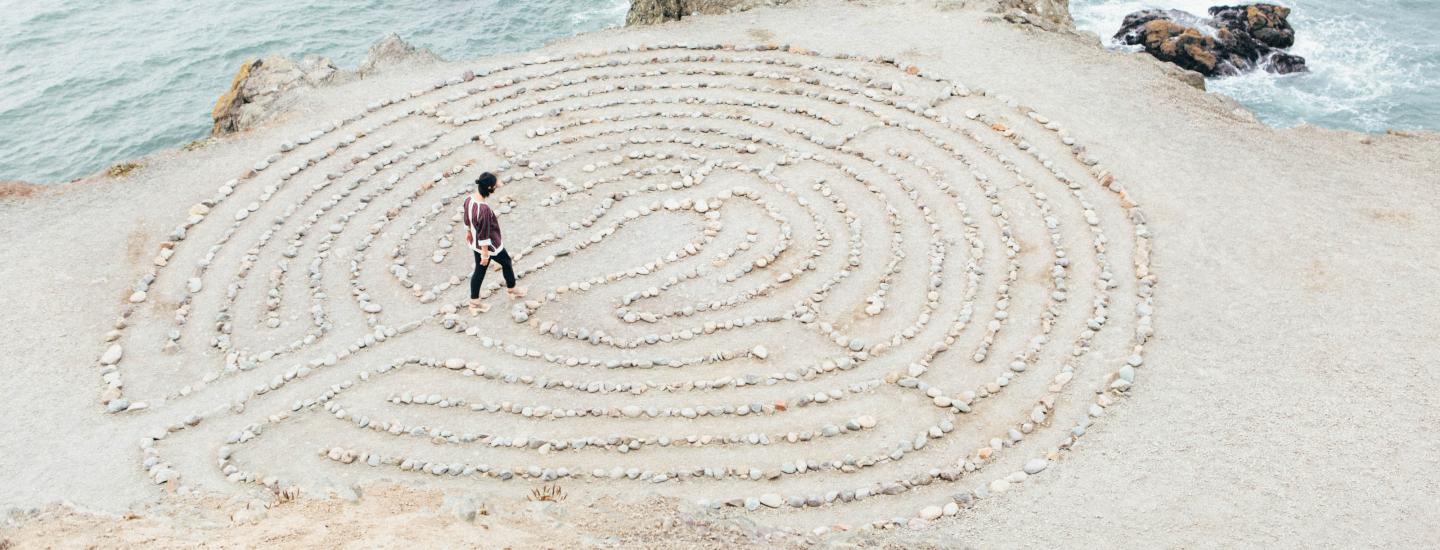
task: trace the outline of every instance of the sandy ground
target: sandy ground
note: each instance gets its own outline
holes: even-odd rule
[[[1370,136],[1310,128],[1275,130],[1258,123],[1228,100],[1172,80],[1150,59],[1105,51],[1083,37],[1037,32],[973,12],[920,5],[819,3],[591,34],[550,45],[547,54],[670,42],[788,43],[823,52],[883,55],[1020,102],[1059,121],[1141,201],[1156,244],[1151,263],[1161,282],[1140,382],[1046,472],[921,529],[820,535],[831,543],[997,547],[1383,547],[1427,547],[1440,537],[1440,514],[1434,510],[1440,396],[1427,369],[1440,357],[1440,298],[1436,184],[1440,184],[1440,140],[1432,136]],[[436,544],[473,540],[482,545],[643,545],[706,532],[707,527],[676,531],[615,515],[647,501],[657,516],[697,513],[692,500],[756,494],[767,489],[729,480],[716,485],[568,480],[564,538],[536,540],[548,524],[523,498],[534,484],[435,481],[395,470],[373,475],[314,456],[320,446],[356,444],[409,452],[409,444],[317,426],[323,414],[301,414],[257,439],[263,450],[241,458],[304,485],[306,498],[271,509],[256,527],[223,527],[236,508],[271,494],[257,485],[227,481],[215,464],[215,449],[225,436],[341,379],[329,371],[307,388],[278,390],[245,413],[224,412],[233,399],[282,371],[226,378],[190,397],[156,401],[153,410],[105,415],[96,358],[132,287],[186,209],[275,150],[278,143],[361,110],[377,98],[401,94],[476,66],[457,62],[415,73],[394,73],[318,93],[271,128],[227,139],[199,151],[156,155],[126,179],[92,181],[0,206],[6,268],[0,272],[3,376],[0,506],[23,510],[63,501],[108,515],[141,509],[143,530],[100,516],[51,511],[0,526],[0,537],[21,546],[189,545],[197,536],[223,547],[283,542],[382,547],[408,523],[369,524],[375,515],[412,514]],[[176,390],[224,360],[206,345],[215,306],[200,305],[180,356],[158,353],[171,312],[155,302],[184,295],[185,271],[176,267],[127,333],[121,371],[136,400]],[[780,431],[867,414],[879,417],[881,432],[842,435],[812,453],[825,457],[886,440],[888,427],[922,428],[941,408],[885,408],[914,396],[887,384],[858,398],[775,417]],[[898,497],[803,511],[716,512],[702,522],[740,521],[795,528],[907,516],[947,495],[949,489],[923,488]],[[308,302],[302,255],[285,287],[286,324],[272,334],[260,328],[266,279],[284,235],[267,248],[236,310],[261,343],[278,346],[304,332]],[[995,416],[956,416],[957,436],[895,464],[910,473],[930,458],[961,461],[986,431],[1002,427],[1045,387],[1033,376],[1006,393]],[[480,490],[499,514],[484,524],[500,539],[471,539],[473,526],[439,510],[437,494],[365,489],[358,505],[309,497],[389,478],[428,490]],[[910,245],[884,316],[910,318],[923,306],[907,300],[926,261],[924,224],[906,222],[900,231]],[[157,486],[142,467],[144,438],[191,413],[215,415],[159,445],[184,480]],[[638,450],[656,467],[700,459],[744,464],[794,459],[787,449]],[[614,245],[645,261],[679,244],[662,236],[697,231],[699,218],[653,218],[646,240],[617,231]],[[361,276],[393,327],[433,307],[412,302],[378,262]],[[178,248],[176,264],[192,265],[260,187],[251,185]],[[418,235],[410,255],[427,286],[468,269],[460,247],[438,268],[427,259],[448,217]],[[395,393],[445,387],[445,381],[407,366],[398,386],[364,386],[349,404],[362,411]],[[369,322],[348,294],[348,269],[338,261],[328,273],[338,335]],[[716,251],[745,227],[760,228],[760,249],[779,242],[760,210],[728,201]],[[1037,278],[1015,296],[1016,319],[1001,342],[1018,346],[1045,301]],[[772,341],[772,363],[792,363],[832,348],[795,328]],[[1027,245],[1044,251],[1045,229],[1018,189],[1003,196]],[[1077,208],[1061,207],[1063,234],[1077,258],[1076,278],[1095,275]],[[1097,344],[1096,364],[1123,362],[1132,313],[1117,307],[1112,335]],[[526,278],[533,295],[596,269],[591,256]],[[538,434],[604,434],[632,424],[606,417],[536,427]],[[1036,435],[998,466],[1008,471],[1063,439],[1068,424]],[[724,531],[717,544],[795,544],[799,541],[750,527]],[[409,345],[433,354],[468,340],[440,329],[416,331]],[[221,255],[215,271],[231,273],[264,225],[254,223]],[[585,470],[619,463],[614,452],[586,450],[552,459]],[[522,178],[510,192],[521,214],[548,196]],[[583,319],[603,303],[559,300],[550,318]],[[480,324],[499,333],[516,330],[499,296]],[[786,493],[845,487],[814,476],[776,483]],[[1005,369],[1004,356],[954,379],[959,390]],[[493,395],[471,392],[469,399],[535,401],[524,389],[496,383]],[[860,210],[867,242],[888,240],[884,216]],[[1124,212],[1110,204],[1101,226],[1126,244]],[[863,306],[872,286],[838,290],[829,304]],[[738,334],[701,340],[717,348],[746,350],[755,342]],[[791,209],[798,251],[813,246],[801,210]],[[563,395],[586,405],[621,406],[624,396]],[[528,426],[526,419],[486,415],[486,430]],[[682,380],[672,372],[613,374],[617,380]],[[447,418],[409,408],[392,414],[427,424]],[[401,122],[387,131],[402,144],[423,134]],[[1019,116],[1020,137],[1038,141],[1047,132]],[[529,236],[546,229],[515,218],[506,231]],[[794,387],[750,390],[768,400],[790,397]],[[657,424],[735,429],[715,419]],[[959,298],[945,293],[937,310],[953,317]],[[850,383],[878,373],[857,368],[834,379]],[[874,281],[884,262],[863,263],[861,279]],[[215,278],[200,297],[219,298],[226,282]],[[493,164],[499,157],[478,149],[456,152]],[[530,460],[523,450],[506,450],[496,461]],[[216,497],[174,496],[177,484]],[[306,250],[324,236],[329,219],[317,225]],[[966,196],[974,213],[990,206],[975,194]],[[688,292],[704,297],[729,286],[716,284]],[[342,527],[330,532],[313,526],[330,518]],[[956,236],[964,227],[948,218],[942,228]],[[995,286],[986,282],[978,299],[993,300]],[[1077,324],[1086,313],[1067,310],[1062,319]],[[439,303],[460,301],[459,290],[450,288]],[[184,519],[209,514],[212,529]],[[385,233],[395,243],[408,218]],[[581,182],[580,158],[565,169]],[[1026,274],[1044,266],[1023,255]]]

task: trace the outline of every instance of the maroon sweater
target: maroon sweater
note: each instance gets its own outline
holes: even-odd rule
[[[473,196],[467,196],[463,204],[464,222],[467,229],[466,236],[467,243],[471,249],[477,252],[484,252],[484,247],[489,248],[491,254],[502,252],[503,248],[501,232],[497,217],[488,204],[473,200]]]

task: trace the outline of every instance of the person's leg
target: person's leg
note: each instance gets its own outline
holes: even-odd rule
[[[479,302],[479,296],[488,266],[481,266],[481,254],[472,250],[472,254],[474,259],[474,270],[470,279],[470,309],[472,314],[479,313],[489,309]]]
[[[524,289],[516,286],[516,278],[513,269],[513,262],[507,251],[501,251],[496,257],[492,258],[500,261],[503,276],[508,290],[508,294],[513,298],[519,298],[525,295]]]
[[[514,274],[512,260],[507,251],[502,250],[494,259],[500,262],[503,277],[507,288],[514,288],[516,284],[516,279]]]

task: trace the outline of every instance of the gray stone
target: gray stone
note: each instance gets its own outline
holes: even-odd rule
[[[1048,461],[1042,458],[1036,458],[1027,461],[1023,467],[1024,472],[1031,475],[1039,473],[1045,470],[1048,466]]]

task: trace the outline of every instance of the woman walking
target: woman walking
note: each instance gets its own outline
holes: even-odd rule
[[[485,171],[476,181],[476,190],[463,202],[463,216],[466,229],[466,240],[473,253],[475,265],[470,281],[470,294],[469,311],[474,315],[488,311],[490,306],[480,302],[479,293],[491,261],[499,262],[510,299],[518,299],[525,295],[523,288],[517,288],[511,258],[503,245],[502,236],[497,217],[486,201],[497,188],[498,180],[494,174]]]

